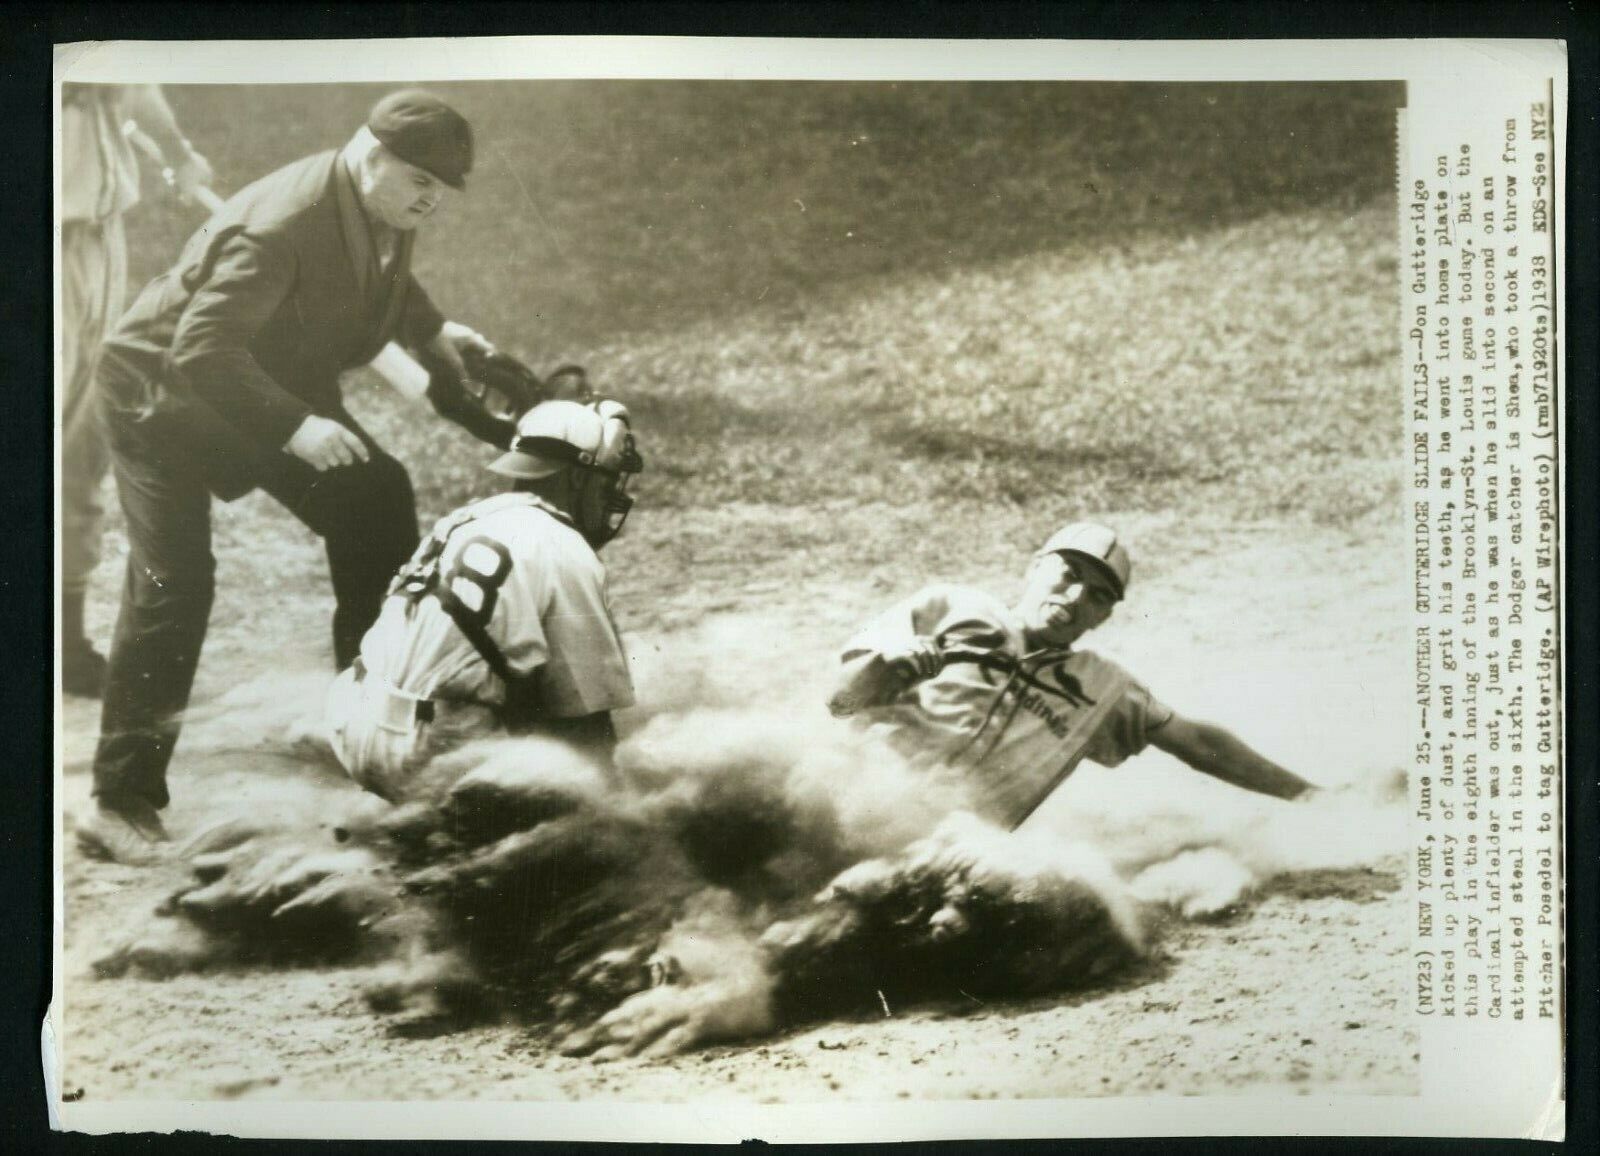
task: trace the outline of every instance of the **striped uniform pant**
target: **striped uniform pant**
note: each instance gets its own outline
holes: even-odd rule
[[[63,223],[61,249],[61,290],[62,470],[60,496],[61,515],[62,586],[65,593],[81,595],[99,560],[103,512],[101,494],[110,456],[94,399],[93,384],[103,341],[121,315],[125,305],[127,261],[122,215],[114,214],[101,221],[71,220]]]

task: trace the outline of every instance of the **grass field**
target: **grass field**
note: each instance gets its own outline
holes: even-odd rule
[[[449,206],[419,244],[419,273],[443,308],[543,366],[574,358],[637,410],[649,460],[637,533],[662,510],[714,512],[734,503],[773,513],[827,505],[890,507],[902,518],[953,503],[1022,508],[1037,526],[1070,512],[1203,508],[1214,516],[1286,516],[1347,525],[1389,501],[1400,428],[1389,369],[1395,286],[1391,220],[1394,86],[561,83],[444,86],[477,125],[480,159],[468,194]],[[171,97],[190,135],[214,161],[224,191],[311,149],[336,145],[380,91],[368,86],[173,89]],[[480,447],[364,381],[354,404],[415,473],[425,514],[440,512],[481,490]],[[134,228],[134,277],[152,274],[196,220],[154,189]],[[273,512],[251,528],[253,537],[298,533]]]
[[[1144,234],[1185,235],[1276,212],[1323,206],[1346,209],[1392,192],[1394,86],[921,84],[550,82],[440,86],[476,125],[479,158],[467,195],[430,230],[421,263],[440,302],[542,352],[592,348],[616,337],[740,311],[755,303],[804,305],[817,291],[866,278],[962,269],[1040,250],[1116,248]],[[224,192],[303,154],[340,144],[384,89],[372,86],[173,88],[171,96],[188,133],[213,161]],[[133,276],[153,274],[193,223],[192,218],[147,211]]]

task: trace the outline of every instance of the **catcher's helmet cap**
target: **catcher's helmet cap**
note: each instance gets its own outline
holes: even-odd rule
[[[1060,553],[1087,560],[1098,568],[1111,582],[1119,600],[1124,597],[1131,574],[1131,560],[1127,551],[1119,542],[1115,531],[1098,523],[1080,522],[1067,525],[1051,536],[1040,550],[1039,555]]]
[[[548,476],[566,465],[578,465],[622,473],[637,472],[641,465],[628,432],[629,416],[624,405],[604,398],[590,405],[568,400],[549,400],[534,406],[520,418],[509,451],[488,465],[489,470],[514,479],[532,480]]]

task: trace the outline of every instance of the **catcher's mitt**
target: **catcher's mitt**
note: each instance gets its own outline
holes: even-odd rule
[[[546,400],[587,400],[590,392],[584,368],[573,365],[563,365],[542,380],[530,367],[511,355],[500,352],[487,353],[476,347],[468,346],[462,353],[468,376],[462,384],[468,393],[492,416],[513,422],[534,405]]]
[[[487,353],[471,345],[462,351],[467,374],[464,379],[438,356],[424,352],[419,357],[431,376],[427,397],[437,412],[485,441],[502,449],[509,447],[518,418],[534,405],[546,400],[587,401],[593,396],[583,367],[563,364],[543,379],[519,359],[502,352]]]

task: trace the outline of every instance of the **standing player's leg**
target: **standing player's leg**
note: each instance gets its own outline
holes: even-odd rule
[[[99,561],[103,516],[101,493],[110,458],[94,398],[93,382],[103,339],[123,309],[126,274],[126,248],[120,215],[101,222],[71,221],[64,223],[62,239],[62,472],[60,493],[62,517],[62,651],[63,689],[70,694],[99,696],[104,682],[106,661],[88,640],[84,627],[84,608],[88,582]]]
[[[389,583],[419,544],[414,490],[405,468],[363,434],[371,454],[368,462],[331,469],[308,480],[275,482],[268,490],[324,540],[335,601],[332,629],[336,670],[347,667],[359,652],[361,639],[376,620]]]

